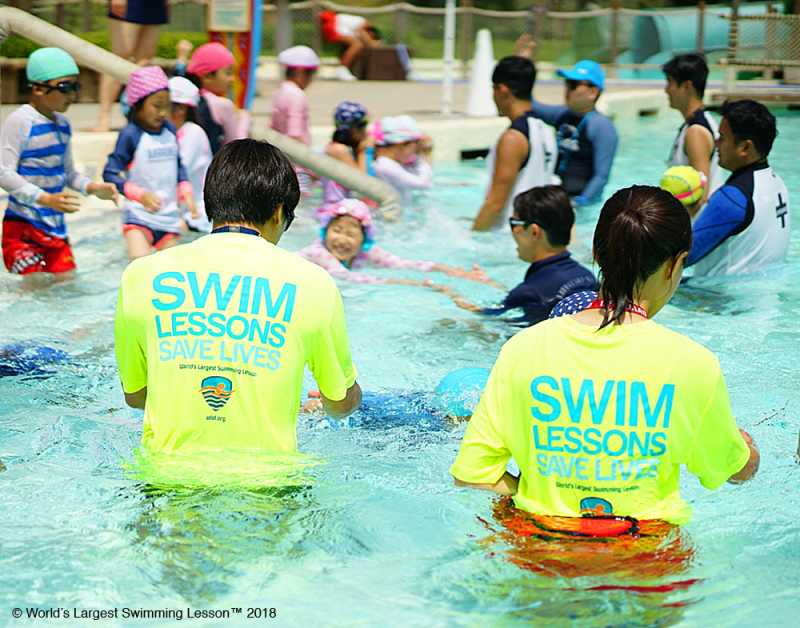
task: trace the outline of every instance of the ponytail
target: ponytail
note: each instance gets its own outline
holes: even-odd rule
[[[600,329],[612,323],[621,324],[624,319],[626,308],[634,302],[635,292],[663,263],[690,249],[692,236],[691,223],[688,213],[681,203],[666,191],[650,186],[633,186],[618,191],[606,201],[601,211],[595,231],[593,244],[595,261],[599,265],[601,278],[600,297],[607,306]]]

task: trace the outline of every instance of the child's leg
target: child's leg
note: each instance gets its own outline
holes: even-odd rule
[[[128,255],[131,260],[149,255],[152,251],[152,247],[146,234],[142,229],[136,228],[131,229],[126,229],[124,233],[127,247]]]
[[[178,234],[168,233],[159,239],[155,246],[156,250],[159,251],[174,247],[180,242],[180,235]]]

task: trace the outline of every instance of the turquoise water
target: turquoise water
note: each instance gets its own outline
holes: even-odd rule
[[[687,590],[664,594],[585,590],[589,587],[620,582],[612,578],[544,578],[519,569],[504,559],[505,543],[493,537],[477,517],[492,520],[489,494],[454,489],[447,473],[464,429],[426,420],[417,423],[355,417],[342,424],[306,417],[299,419],[299,447],[326,460],[311,471],[312,486],[283,493],[210,489],[186,494],[149,494],[122,473],[119,462],[130,457],[140,438],[141,413],[123,407],[113,356],[112,321],[117,285],[126,260],[115,213],[78,222],[72,230],[80,271],[76,281],[33,293],[23,291],[12,276],[0,274],[0,314],[4,323],[3,341],[32,340],[60,347],[76,358],[48,378],[0,378],[0,457],[8,468],[0,477],[4,506],[0,514],[0,624],[15,624],[8,613],[15,607],[118,609],[119,618],[97,624],[123,625],[122,608],[184,610],[191,609],[277,608],[274,624],[476,626],[533,622],[550,625],[793,625],[798,612],[800,513],[795,456],[800,406],[796,364],[800,349],[800,220],[794,220],[789,260],[784,266],[750,277],[684,286],[658,320],[706,345],[719,355],[739,422],[752,433],[762,449],[762,468],[754,482],[709,493],[687,475],[682,487],[696,514],[685,530],[695,549],[695,558],[678,579],[701,579]],[[437,292],[398,286],[343,285],[351,341],[362,387],[371,391],[430,391],[447,371],[460,366],[490,365],[510,331],[502,322],[482,320],[457,308]],[[480,202],[486,175],[481,163],[437,168],[435,188],[402,223],[384,226],[380,242],[393,252],[467,265],[479,260],[492,276],[511,287],[525,271],[507,232],[473,235],[466,229]],[[609,188],[657,181],[678,120],[667,115],[660,119],[630,120],[621,130],[621,148]],[[793,150],[800,141],[800,115],[780,115],[780,134],[771,161],[799,203],[800,179]],[[575,255],[587,262],[597,207],[580,213]],[[283,244],[294,250],[306,244],[317,231],[312,219],[299,217]],[[502,295],[492,288],[444,278],[474,300],[488,304]],[[233,620],[196,619],[198,625],[253,624],[234,614]],[[170,622],[153,620],[130,625],[163,625]]]

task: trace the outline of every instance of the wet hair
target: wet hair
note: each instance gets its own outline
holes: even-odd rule
[[[492,74],[492,83],[496,85],[506,85],[514,97],[523,100],[531,100],[532,96],[532,92],[536,77],[536,69],[534,64],[531,60],[517,56],[508,56],[500,60],[495,67]]]
[[[637,287],[644,282],[666,261],[675,259],[679,254],[690,250],[692,241],[691,219],[684,206],[671,194],[657,187],[649,186],[633,186],[619,190],[607,200],[602,209],[595,230],[593,245],[595,262],[599,265],[601,281],[600,297],[608,306],[600,329],[612,323],[620,323],[624,320],[625,308],[634,301],[634,293]]]
[[[707,64],[703,56],[698,54],[682,54],[674,57],[662,66],[663,73],[680,85],[686,81],[690,81],[696,92],[699,98],[703,97],[709,71]]]
[[[766,158],[771,151],[774,141],[777,136],[776,119],[766,106],[753,100],[740,100],[736,101],[725,101],[720,109],[720,115],[726,119],[737,142],[751,140],[761,158]]]
[[[287,222],[292,217],[300,198],[299,184],[293,167],[287,158],[279,149],[265,141],[241,139],[225,144],[215,155],[206,174],[204,189],[205,208],[209,219],[217,224],[232,223],[244,223],[259,226],[264,225],[275,213],[279,206],[283,207],[284,218]]]
[[[569,244],[571,233],[575,220],[575,214],[568,195],[561,186],[553,185],[532,188],[516,196],[513,202],[514,213],[521,219],[530,224],[535,223],[543,229],[550,244],[554,246],[565,246]]]

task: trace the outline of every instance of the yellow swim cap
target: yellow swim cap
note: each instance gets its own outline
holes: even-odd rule
[[[691,206],[700,200],[703,196],[707,181],[705,174],[696,170],[690,166],[672,166],[662,176],[660,183],[660,187],[674,196],[685,206]]]

